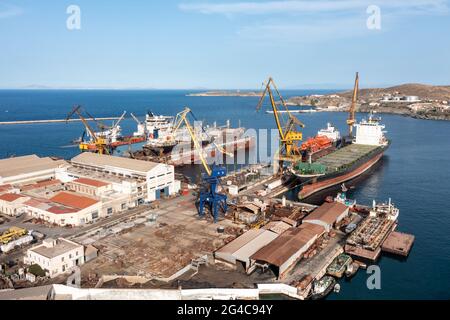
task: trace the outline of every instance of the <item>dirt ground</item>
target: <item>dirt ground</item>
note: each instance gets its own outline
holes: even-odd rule
[[[213,252],[235,238],[242,231],[228,220],[223,220],[215,224],[203,219],[199,219],[194,202],[189,197],[181,200],[167,202],[165,206],[161,206],[157,211],[158,216],[154,225],[142,224],[124,232],[106,237],[92,244],[99,249],[99,257],[82,267],[82,276],[85,280],[90,275],[95,275],[97,279],[102,275],[136,275],[161,278],[167,278],[191,263],[192,260]],[[218,233],[217,228],[222,225],[225,229],[225,233]],[[88,282],[94,282],[93,278]]]

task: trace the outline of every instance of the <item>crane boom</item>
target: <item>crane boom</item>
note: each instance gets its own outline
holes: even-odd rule
[[[272,77],[269,77],[268,81],[265,84],[265,88],[257,105],[256,110],[260,110],[266,96],[268,95],[273,112],[274,117],[280,139],[281,146],[280,159],[291,161],[295,161],[300,157],[297,142],[302,140],[302,133],[294,129],[297,126],[304,128],[304,124],[293,115],[291,113],[280,93]],[[275,101],[273,92],[271,87],[273,87],[281,102],[281,104],[284,108],[288,116],[287,121],[283,123],[282,118]]]
[[[359,74],[357,71],[356,74],[353,92],[352,96],[352,100],[347,121],[347,125],[349,126],[349,136],[352,137],[353,135],[353,126],[356,122],[355,117],[356,103],[357,105],[359,86]]]

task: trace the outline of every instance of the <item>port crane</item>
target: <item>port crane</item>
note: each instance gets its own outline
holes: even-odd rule
[[[264,90],[257,105],[256,109],[258,112],[261,108],[267,94],[269,97],[280,139],[280,147],[276,154],[280,163],[280,171],[283,171],[283,161],[292,162],[300,161],[302,156],[301,155],[299,143],[302,139],[302,133],[299,128],[303,128],[304,124],[293,115],[289,110],[276,85],[272,77],[269,77],[268,81],[263,84]],[[285,121],[282,114],[278,109],[277,104],[275,101],[273,90],[275,91],[288,117]]]
[[[176,127],[180,127],[181,123],[184,123],[192,139],[194,146],[198,153],[202,164],[206,172],[202,176],[203,181],[207,186],[206,190],[201,190],[199,196],[198,212],[200,217],[204,217],[204,212],[205,206],[208,206],[213,216],[215,222],[217,222],[220,208],[225,214],[227,211],[227,196],[217,192],[217,188],[220,183],[220,178],[227,176],[227,169],[224,167],[214,166],[210,167],[203,153],[202,147],[192,126],[187,117],[189,113],[195,118],[191,110],[187,106],[185,109],[177,115]]]
[[[349,126],[349,137],[353,139],[353,127],[356,122],[355,115],[356,106],[358,98],[359,82],[359,74],[357,71],[356,74],[353,92],[352,96],[352,100],[347,121],[347,125]]]
[[[76,113],[80,119],[85,127],[87,132],[92,138],[96,149],[95,151],[100,154],[111,154],[111,148],[108,143],[106,139],[102,137],[98,137],[93,129],[92,129],[87,120],[82,113],[82,107],[79,105],[75,105],[73,109],[66,118],[66,123]],[[81,141],[79,146],[81,151],[89,151],[89,143],[84,143],[86,142]]]

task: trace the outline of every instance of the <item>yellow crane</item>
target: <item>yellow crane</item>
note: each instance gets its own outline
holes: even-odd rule
[[[353,127],[356,122],[355,117],[355,112],[358,98],[359,84],[359,74],[357,71],[356,74],[353,92],[352,96],[352,100],[347,121],[347,125],[349,126],[349,137],[352,138],[353,136]]]
[[[283,161],[294,162],[301,160],[300,148],[299,143],[303,138],[302,133],[298,128],[303,128],[304,124],[293,115],[291,114],[272,77],[269,77],[268,81],[264,85],[264,90],[258,103],[256,110],[259,111],[261,108],[265,98],[268,94],[280,139],[280,148],[277,152],[280,163],[280,170],[282,170],[283,165]],[[284,110],[279,110],[273,94],[272,86],[278,96]],[[287,114],[287,120],[283,119],[283,114]]]
[[[76,105],[71,112],[67,115],[66,121],[71,118],[73,114],[77,114],[80,119],[85,127],[87,131],[92,138],[95,146],[95,150],[90,150],[90,144],[83,141],[80,142],[79,147],[82,152],[87,151],[95,151],[100,154],[110,154],[110,148],[107,140],[96,136],[95,132],[90,126],[88,122],[81,112],[81,105]]]

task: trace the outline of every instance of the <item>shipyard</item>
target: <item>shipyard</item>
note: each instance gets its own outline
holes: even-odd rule
[[[290,112],[273,79],[269,78],[258,97],[256,110],[271,109],[265,115],[273,118],[278,136],[272,159],[266,163],[248,160],[261,143],[240,125],[234,128],[230,122],[204,124],[189,107],[180,108],[178,114],[164,115],[148,111],[143,118],[130,113],[137,130],[127,135],[122,134],[121,123],[126,116],[97,118],[79,104],[67,111],[66,126],[77,120],[85,127],[82,134],[71,141],[80,153],[69,159],[31,155],[0,159],[0,204],[1,288],[17,291],[33,288],[54,299],[124,299],[139,295],[139,299],[260,299],[266,296],[276,295],[300,300],[325,298],[333,292],[339,295],[341,278],[350,279],[360,270],[377,261],[383,253],[407,259],[414,242],[414,236],[397,230],[400,210],[391,199],[374,199],[372,204],[360,204],[348,197],[348,187],[354,179],[369,173],[391,144],[380,118],[371,113],[359,121],[355,118],[360,76],[356,74],[353,97],[346,122],[348,133],[341,133],[329,122],[314,137],[303,138],[302,129],[307,125]],[[318,193],[327,194],[318,202],[307,201]],[[104,124],[103,119],[114,119],[111,125]],[[294,191],[295,197],[286,197]]]

